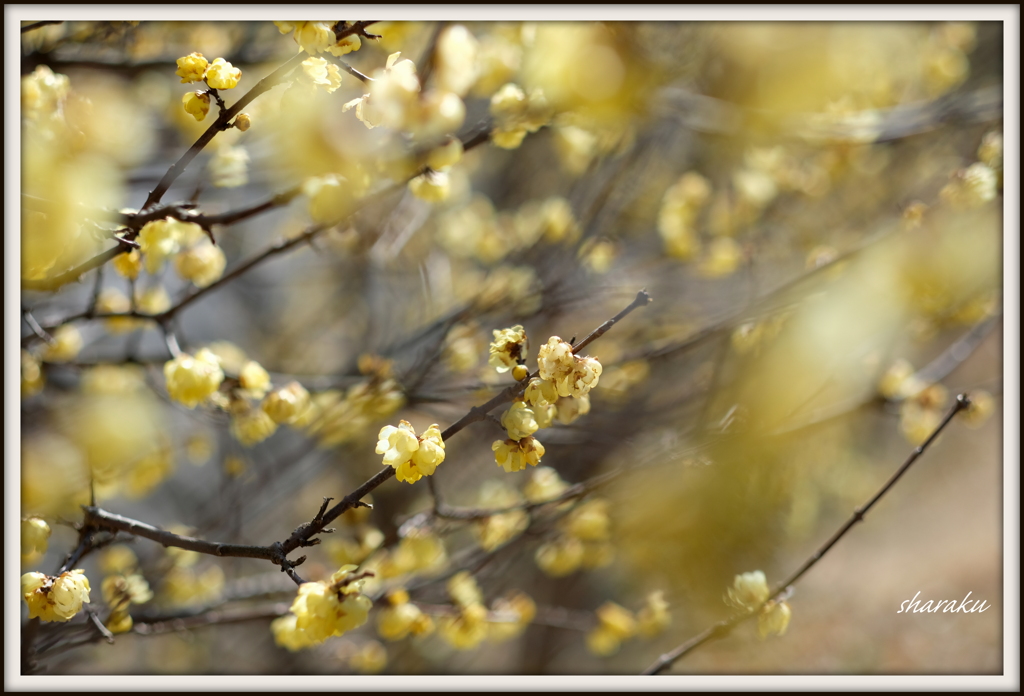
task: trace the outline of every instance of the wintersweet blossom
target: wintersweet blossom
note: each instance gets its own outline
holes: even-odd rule
[[[332,636],[341,635],[366,623],[372,603],[370,599],[360,593],[362,580],[346,582],[351,572],[357,567],[348,564],[332,575],[329,581],[303,583],[299,588],[297,596],[290,609],[296,618],[295,629],[305,634],[299,642],[320,643]]]
[[[53,622],[64,622],[69,620],[81,610],[84,603],[90,603],[90,584],[82,569],[75,569],[54,577],[36,572],[25,573],[21,578],[21,593],[29,609],[29,618],[39,618],[44,621]]]
[[[186,112],[191,115],[199,122],[203,121],[210,109],[210,97],[208,93],[203,91],[187,92],[182,98],[183,107]]]
[[[533,410],[522,401],[515,401],[505,412],[501,418],[501,425],[506,428],[509,439],[517,441],[536,432],[539,427]]]
[[[396,478],[400,481],[414,483],[424,476],[433,474],[437,466],[445,459],[444,444],[437,424],[432,425],[418,438],[411,424],[402,419],[398,427],[387,425],[380,430],[376,453],[384,455],[383,461],[384,465],[393,467],[396,471]]]
[[[537,440],[531,436],[524,436],[518,441],[511,439],[495,441],[492,446],[495,456],[496,463],[510,473],[525,469],[527,465],[537,466],[545,452],[543,445]]]
[[[733,586],[727,590],[726,602],[739,609],[752,610],[757,608],[767,600],[770,592],[765,575],[761,570],[735,575]]]
[[[194,52],[186,56],[180,58],[176,61],[178,68],[175,74],[182,78],[181,83],[185,83],[198,82],[203,80],[210,62],[200,53]]]
[[[770,635],[784,635],[788,627],[791,615],[791,610],[787,602],[783,601],[771,601],[763,608],[758,617],[758,629],[760,637],[763,639]]]
[[[164,372],[168,393],[171,398],[191,409],[215,393],[224,379],[224,375],[217,358],[210,350],[203,348],[194,357],[184,353],[164,365]]]
[[[514,367],[518,362],[526,356],[528,343],[526,334],[523,325],[516,325],[512,327],[493,331],[493,339],[489,348],[489,365],[495,368],[499,373],[503,373]]]
[[[235,88],[238,84],[242,74],[241,70],[222,58],[217,58],[208,66],[206,74],[206,82],[211,88],[218,89],[230,89]]]

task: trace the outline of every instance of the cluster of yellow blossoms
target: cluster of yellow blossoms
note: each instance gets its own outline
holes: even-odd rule
[[[204,81],[211,89],[231,89],[237,86],[241,77],[241,71],[223,58],[217,58],[211,63],[200,53],[194,52],[178,59],[176,75],[182,78],[181,83],[190,83]],[[185,94],[182,99],[184,110],[198,121],[204,120],[210,108],[210,95],[208,91],[199,90]]]
[[[338,40],[334,28],[335,22],[312,21],[300,22],[280,22],[274,22],[281,34],[293,33],[293,38],[302,50],[312,55],[323,52],[328,52],[338,57],[357,50],[361,47],[361,40],[359,36],[351,35]]]
[[[607,602],[595,611],[599,624],[586,635],[586,643],[589,650],[596,655],[604,657],[616,653],[621,643],[637,635],[650,639],[662,632],[672,621],[663,592],[657,591],[648,594],[644,606],[636,614],[613,602]]]
[[[727,604],[741,610],[749,612],[758,611],[758,621],[759,633],[762,639],[770,635],[785,635],[790,620],[791,610],[787,602],[783,600],[768,601],[770,593],[765,574],[761,571],[753,571],[735,576],[733,586],[728,588],[725,600]]]
[[[309,647],[323,642],[331,636],[339,636],[366,623],[373,601],[360,593],[362,582],[359,578],[354,580],[349,576],[356,566],[347,565],[335,572],[328,581],[302,583],[290,609],[291,613],[272,622],[271,628],[277,644],[293,651]]]
[[[908,442],[916,446],[921,445],[936,429],[942,420],[949,397],[948,390],[940,383],[927,384],[917,377],[912,364],[904,359],[899,359],[892,364],[879,381],[878,393],[886,399],[900,404],[900,430]],[[995,401],[987,391],[979,390],[971,393],[971,405],[964,414],[965,421],[971,427],[980,427],[995,410]]]
[[[402,419],[398,427],[390,426],[383,427],[380,432],[376,452],[384,455],[383,461],[384,465],[393,467],[396,471],[396,479],[413,484],[425,475],[432,475],[438,465],[445,459],[444,444],[437,424],[430,425],[422,436],[417,436],[411,424]]]
[[[611,521],[608,514],[609,502],[603,499],[595,498],[579,504],[560,521],[556,536],[538,547],[535,554],[535,560],[539,568],[547,574],[554,577],[566,576],[582,568],[590,569],[604,567],[610,564],[613,558],[613,548],[611,542]]]
[[[82,569],[74,569],[55,577],[36,572],[25,573],[21,578],[21,592],[29,610],[29,618],[39,618],[44,621],[53,622],[67,622],[81,610],[84,603],[90,603],[90,584]]]
[[[589,392],[598,382],[603,368],[596,358],[575,356],[571,345],[554,335],[540,349],[538,355],[538,376],[529,382],[522,397],[514,402],[501,418],[501,423],[506,429],[509,439],[496,441],[492,445],[497,464],[509,472],[521,471],[528,465],[536,467],[545,451],[543,445],[531,435],[539,429],[550,426],[557,414],[564,424],[589,411]],[[494,340],[491,345],[489,363],[501,373],[513,367],[513,376],[522,381],[529,375],[523,363],[526,352],[527,338],[522,326],[517,326],[494,332]],[[571,400],[558,401],[571,396]]]

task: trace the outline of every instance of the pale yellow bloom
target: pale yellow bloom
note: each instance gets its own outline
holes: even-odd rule
[[[416,197],[429,203],[437,203],[445,200],[450,196],[451,188],[448,173],[432,170],[410,180],[408,186],[410,192]]]
[[[563,526],[568,533],[582,540],[589,541],[604,541],[610,537],[610,519],[608,514],[609,502],[603,499],[593,499],[579,504],[565,519]]]
[[[490,627],[488,639],[495,642],[499,642],[513,638],[523,633],[536,615],[536,603],[527,595],[519,591],[515,591],[509,595],[496,599],[493,603],[491,608],[497,619],[490,622]]]
[[[321,177],[312,177],[304,182],[302,187],[303,193],[309,198],[309,212],[314,222],[332,224],[339,222],[351,212],[353,204],[353,197],[350,184],[345,178],[334,174],[329,174]]]
[[[128,279],[133,280],[137,278],[142,268],[142,256],[138,249],[133,249],[132,251],[120,254],[114,258],[112,265],[118,274]]]
[[[768,599],[770,591],[768,587],[765,574],[758,570],[735,576],[733,586],[728,589],[726,599],[727,603],[739,609],[752,610],[758,607]]]
[[[230,429],[232,434],[241,444],[248,447],[263,441],[272,435],[277,430],[277,423],[260,408],[245,407],[232,414],[231,425]]]
[[[495,453],[496,463],[510,473],[525,469],[527,465],[537,466],[545,452],[543,445],[537,440],[531,436],[524,436],[518,441],[512,439],[495,441],[492,445],[492,449]]]
[[[302,62],[302,75],[306,82],[315,87],[322,87],[329,93],[336,91],[342,82],[342,77],[338,66],[320,57],[311,57]]]
[[[207,287],[222,276],[226,265],[226,258],[221,248],[207,241],[196,245],[176,255],[174,261],[176,271],[182,278],[191,282],[197,287],[202,288]]]
[[[21,578],[21,593],[29,609],[29,619],[39,617],[42,621],[64,622],[69,620],[81,611],[83,604],[90,602],[90,587],[88,579],[80,568],[52,577],[38,572],[26,573]]]
[[[186,56],[180,58],[176,61],[178,68],[175,74],[182,78],[181,83],[199,82],[203,80],[207,70],[209,63],[201,53],[194,52]]]
[[[299,587],[298,594],[291,607],[291,612],[297,617],[295,628],[306,633],[309,640],[313,643],[322,642],[331,636],[341,635],[364,624],[367,620],[372,603],[370,599],[360,594],[361,581],[344,583],[345,578],[356,566],[345,566],[332,576],[330,582],[316,582],[304,583]]]
[[[547,404],[553,404],[557,402],[559,398],[558,392],[554,382],[535,377],[528,384],[524,392],[524,398],[531,406],[536,407]]]
[[[523,490],[524,495],[532,503],[538,503],[552,500],[560,496],[568,489],[569,485],[559,476],[557,471],[549,467],[538,467],[532,472],[528,481]]]
[[[298,382],[293,381],[285,386],[270,393],[263,400],[261,407],[276,423],[285,424],[294,421],[308,407],[310,400],[309,392]]]
[[[241,387],[246,390],[257,393],[261,398],[271,384],[269,373],[256,361],[249,360],[242,367],[239,373],[239,382]]]
[[[950,183],[945,186],[940,192],[940,197],[954,208],[961,209],[976,208],[995,199],[997,195],[998,181],[997,176],[991,168],[980,162],[976,162],[965,169],[957,172]]]
[[[562,577],[570,574],[578,570],[583,560],[584,552],[583,542],[572,536],[562,535],[554,540],[541,545],[535,553],[535,560],[540,570],[553,577]]]
[[[771,601],[763,608],[758,617],[758,629],[760,637],[763,639],[770,635],[784,635],[788,627],[791,615],[791,610],[787,602],[783,601]]]
[[[970,400],[970,404],[966,411],[962,412],[965,423],[971,428],[977,428],[982,426],[995,411],[995,400],[989,392],[981,390],[976,390],[969,394]]]
[[[424,476],[433,474],[439,464],[444,461],[444,444],[437,424],[431,425],[418,439],[412,426],[407,421],[401,420],[399,426],[386,426],[380,430],[376,453],[384,455],[383,463],[396,469],[396,479],[414,483]]]
[[[67,362],[73,360],[81,350],[83,343],[82,335],[73,324],[64,324],[52,333],[55,344],[47,344],[42,353],[42,359],[47,362]]]
[[[48,524],[42,519],[36,517],[32,517],[21,521],[21,554],[23,557],[37,554],[44,554],[48,546],[48,540],[52,532]]]
[[[522,359],[526,357],[528,344],[526,334],[522,325],[517,325],[510,328],[492,331],[494,338],[489,347],[489,364],[500,373],[506,372],[513,367]]]
[[[293,614],[288,614],[274,620],[271,624],[271,630],[276,644],[293,652],[311,647],[319,642],[313,639],[311,634],[297,628],[297,617]]]
[[[372,640],[364,643],[349,657],[349,667],[362,674],[378,674],[387,666],[387,651],[384,645],[377,641]]]
[[[470,32],[463,25],[452,25],[445,29],[438,38],[436,56],[436,76],[438,87],[464,97],[477,78],[476,60],[479,44]]]
[[[182,98],[182,102],[184,110],[195,118],[199,122],[203,121],[208,113],[210,108],[210,97],[207,92],[199,91],[185,93]]]
[[[165,364],[164,371],[167,389],[170,397],[189,408],[193,408],[216,392],[225,377],[217,358],[210,350],[203,348],[194,356],[183,354]]]
[[[206,73],[206,82],[211,88],[218,89],[231,89],[237,86],[242,74],[240,69],[236,68],[222,58],[216,58],[209,66]]]
[[[432,169],[436,171],[445,169],[455,165],[461,160],[463,153],[463,146],[460,140],[456,138],[452,138],[445,144],[432,150],[427,157],[427,165]]]
[[[671,616],[668,610],[668,604],[664,598],[664,592],[656,591],[647,595],[645,606],[637,613],[637,625],[638,633],[646,638],[651,638],[663,632],[671,622]]]
[[[522,401],[515,401],[501,417],[501,425],[506,428],[509,439],[518,441],[527,436],[531,435],[539,429],[533,410]]]

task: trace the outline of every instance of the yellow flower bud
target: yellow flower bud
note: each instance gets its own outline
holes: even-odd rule
[[[221,277],[226,266],[226,258],[221,248],[207,241],[206,243],[201,243],[177,254],[174,260],[176,272],[184,279],[190,281],[197,287],[202,288],[208,286]]]
[[[735,576],[733,586],[727,590],[726,602],[739,609],[751,610],[756,608],[768,599],[770,591],[768,587],[765,574],[759,570]]]
[[[53,332],[52,336],[55,341],[54,345],[49,343],[44,350],[42,356],[43,360],[47,362],[67,362],[73,360],[81,350],[83,342],[80,332],[72,324],[66,324],[61,326]]]
[[[137,278],[142,268],[142,255],[138,249],[134,249],[126,253],[122,253],[115,257],[112,264],[116,272],[123,277],[132,280]]]
[[[247,113],[242,113],[237,116],[233,122],[234,127],[243,132],[247,131],[251,126],[251,118]]]
[[[788,627],[791,615],[791,610],[787,602],[783,601],[772,601],[767,604],[760,613],[758,617],[758,629],[761,640],[770,635],[784,635]]]
[[[48,545],[48,540],[52,532],[48,524],[40,518],[33,517],[21,521],[21,556],[28,556],[34,554],[42,554],[46,552]]]

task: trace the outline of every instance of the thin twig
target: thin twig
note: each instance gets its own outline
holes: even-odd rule
[[[747,612],[716,623],[669,652],[662,655],[649,667],[640,674],[647,675],[658,674],[694,649],[711,640],[727,636],[737,626],[753,617],[767,604],[787,592],[808,571],[854,526],[863,519],[867,513],[896,483],[928,448],[958,413],[971,405],[967,394],[961,394],[956,397],[956,402],[936,428],[922,444],[918,446],[875,494],[863,505],[855,509],[853,513],[820,548],[813,553],[801,566],[782,582],[778,584],[765,601]]]

